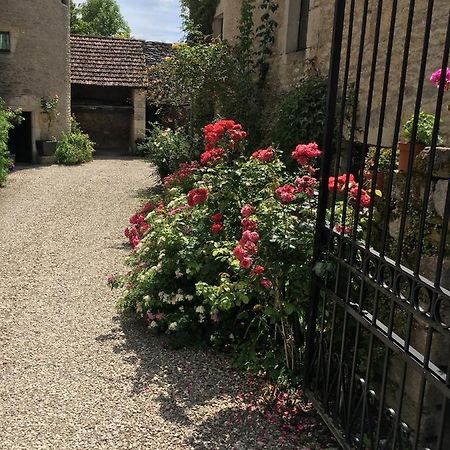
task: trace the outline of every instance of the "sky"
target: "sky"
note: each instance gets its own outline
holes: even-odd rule
[[[182,36],[181,30],[180,7],[179,0],[117,0],[120,6],[122,14],[131,28],[133,37],[149,40],[167,42],[176,42],[180,40]]]

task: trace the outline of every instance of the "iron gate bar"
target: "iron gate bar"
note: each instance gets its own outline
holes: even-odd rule
[[[313,261],[317,263],[327,242],[325,226],[327,207],[328,189],[327,182],[330,172],[331,159],[333,154],[333,132],[335,121],[336,106],[338,87],[340,61],[341,57],[340,52],[342,41],[345,4],[345,0],[336,0],[335,5],[333,30],[332,45],[330,56],[330,67],[328,83],[327,102],[326,127],[324,139],[321,173],[321,181],[319,191],[319,205],[317,213],[316,226],[317,231],[314,240],[314,248]],[[313,360],[314,346],[316,331],[317,312],[318,308],[317,300],[320,295],[320,284],[318,276],[313,273],[311,288],[311,298],[316,300],[311,302],[309,318],[309,324],[315,326],[308,326],[306,340],[307,346],[305,355],[307,364],[312,364]]]
[[[406,226],[406,220],[411,189],[411,185],[413,173],[412,169],[414,160],[414,147],[417,141],[417,136],[419,117],[423,92],[423,87],[425,76],[427,58],[432,19],[434,0],[429,0],[425,28],[420,69],[414,115],[411,137],[409,158],[408,159],[408,167],[405,187],[403,195],[403,206],[401,218],[396,260],[399,264],[401,260],[403,248],[404,235]]]
[[[378,172],[379,160],[381,152],[381,148],[385,116],[389,81],[390,75],[391,62],[397,13],[397,6],[398,0],[393,0],[391,14],[388,40],[387,49],[385,69],[383,84],[382,95],[379,118],[379,126],[377,136],[376,145],[375,162],[371,186],[371,200],[369,208],[368,229],[366,239],[366,248],[370,248],[375,195],[376,183]],[[378,302],[378,295],[374,301]]]
[[[415,0],[410,0],[410,4],[406,31],[404,48],[400,81],[399,84],[399,93],[397,107],[397,111],[394,130],[389,171],[389,176],[387,188],[386,204],[390,206],[392,199],[393,184],[396,164],[396,150],[398,143],[403,105],[405,90],[406,80],[409,58],[410,43],[411,39],[414,11]],[[381,254],[384,255],[386,248],[388,236],[388,228],[391,210],[388,206],[385,210],[385,215],[383,223],[382,248]]]

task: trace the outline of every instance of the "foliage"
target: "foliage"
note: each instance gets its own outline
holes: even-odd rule
[[[70,26],[71,24],[71,34],[77,34],[97,36],[102,36],[130,38],[130,28],[121,14],[119,5],[116,0],[87,0],[77,6],[72,0],[70,9],[71,15]]]
[[[55,155],[58,163],[65,165],[72,165],[79,164],[91,161],[93,159],[94,145],[87,134],[83,133],[79,125],[73,117],[71,123],[71,129],[69,133],[64,133],[58,144]]]
[[[385,172],[389,170],[391,162],[392,149],[388,148],[380,148],[378,152],[378,159],[377,156],[377,147],[370,147],[367,153],[366,162],[366,170],[373,170],[376,161],[378,160],[377,169],[378,172]]]
[[[426,146],[430,146],[432,142],[434,124],[435,120],[435,116],[431,114],[427,114],[422,111],[420,111],[418,119],[416,139],[416,143],[425,145]],[[407,142],[410,142],[412,139],[414,120],[414,116],[412,116],[405,124],[403,128],[404,137]],[[441,143],[441,139],[438,135],[438,143]]]
[[[278,144],[287,151],[291,151],[297,143],[306,143],[312,141],[323,143],[323,130],[325,129],[326,111],[326,78],[315,76],[302,80],[298,86],[288,93],[281,101],[279,107],[276,108],[270,134],[270,139]]]
[[[251,123],[250,135],[256,134],[254,123],[258,123],[258,97],[255,85],[251,78],[247,65],[238,58],[234,50],[228,43],[217,40],[209,43],[202,41],[195,43],[183,43],[174,45],[172,57],[168,57],[163,63],[153,69],[153,81],[148,93],[153,97],[154,102],[160,106],[170,104],[180,108],[187,108],[189,112],[190,133],[194,135],[207,123],[212,120],[217,113],[224,116],[232,115],[246,125]]]
[[[8,173],[12,164],[12,162],[8,156],[8,143],[9,131],[20,118],[21,111],[19,110],[14,111],[7,107],[4,101],[0,97],[0,186],[5,182]]]
[[[219,3],[219,0],[181,0],[182,6],[188,10],[188,15],[189,19],[192,23],[203,35],[207,36],[212,34],[212,25],[216,9]]]
[[[40,101],[41,109],[42,113],[46,115],[47,117],[48,128],[47,129],[47,138],[50,139],[50,134],[51,126],[54,120],[58,118],[60,113],[58,112],[59,98],[57,94],[52,97],[41,97]]]
[[[176,171],[179,167],[180,163],[188,162],[199,157],[199,153],[196,147],[196,141],[187,136],[181,128],[173,130],[163,128],[155,124],[146,138],[144,143],[138,147],[139,152],[146,156],[156,167],[160,176],[164,177],[171,173]]]
[[[263,12],[260,25],[256,28],[256,37],[259,42],[259,48],[257,51],[257,61],[256,63],[259,68],[260,81],[263,83],[267,75],[268,67],[267,58],[272,55],[272,48],[275,41],[275,31],[278,25],[273,16],[279,8],[279,3],[275,0],[261,0],[260,8]]]
[[[272,148],[257,150],[249,157],[244,156],[246,133],[239,124],[229,120],[221,120],[204,127],[206,147],[200,158],[201,165],[193,164],[165,178],[163,197],[148,202],[141,211],[130,218],[131,225],[124,231],[135,249],[127,261],[131,269],[126,276],[109,278],[110,285],[125,287],[120,304],[122,308],[135,311],[147,320],[150,329],[188,339],[211,343],[214,347],[235,350],[237,364],[245,369],[266,373],[276,378],[288,375],[300,362],[300,349],[294,341],[294,330],[300,336],[304,333],[310,275],[315,212],[317,200],[317,181],[312,175],[316,170],[310,165],[320,153],[315,144],[299,145],[292,154],[299,165],[296,175],[289,174],[279,156],[280,152]]]

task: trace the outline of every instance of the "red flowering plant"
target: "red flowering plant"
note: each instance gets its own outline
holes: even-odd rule
[[[129,260],[130,272],[121,279],[124,291],[120,304],[123,308],[134,310],[147,321],[150,329],[182,338],[185,343],[195,337],[219,347],[236,349],[240,365],[250,369],[267,371],[276,376],[293,368],[299,361],[299,349],[293,338],[293,329],[301,330],[305,317],[310,276],[318,181],[315,177],[315,159],[321,154],[315,143],[293,149],[292,156],[299,166],[295,174],[287,171],[277,149],[271,147],[250,152],[250,157],[244,157],[246,132],[232,120],[220,120],[204,128],[205,150],[200,159],[200,166],[189,172],[189,185],[184,184],[185,177],[175,173],[164,185],[163,204],[149,212],[145,218],[148,228],[140,237]]]

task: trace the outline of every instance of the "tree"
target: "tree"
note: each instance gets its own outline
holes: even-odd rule
[[[73,0],[71,2],[71,33],[98,36],[123,37],[130,38],[130,28],[123,17],[116,0],[87,0],[79,5],[76,5]]]
[[[188,9],[188,16],[193,25],[205,36],[212,34],[212,25],[216,9],[220,0],[182,0],[181,2],[184,8]]]

